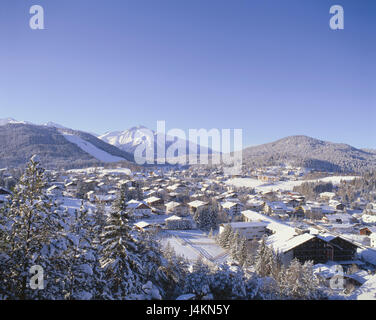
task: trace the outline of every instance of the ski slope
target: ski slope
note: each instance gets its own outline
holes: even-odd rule
[[[63,136],[70,142],[75,144],[84,151],[100,161],[108,163],[115,162],[124,161],[125,159],[120,157],[114,156],[98,148],[92,144],[88,142],[77,136],[71,134],[63,133]]]

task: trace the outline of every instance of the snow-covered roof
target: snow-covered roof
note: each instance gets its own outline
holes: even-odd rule
[[[311,234],[307,233],[303,233],[305,234],[298,235],[291,238],[283,244],[280,244],[279,248],[279,251],[283,252],[287,252],[296,247],[314,238],[315,238],[315,236]]]
[[[182,218],[178,216],[174,215],[170,217],[165,219],[165,221],[182,220]]]
[[[235,202],[227,201],[228,202],[221,203],[221,206],[226,209],[232,208],[233,207],[237,205],[239,205],[239,204]]]
[[[165,204],[167,210],[171,210],[182,205],[181,203],[173,201],[169,202]]]
[[[137,227],[142,229],[147,227],[150,226],[150,223],[143,221],[141,221],[134,224],[136,227]]]
[[[189,205],[189,206],[197,208],[208,204],[209,203],[205,202],[199,200],[195,200],[187,204]]]
[[[160,198],[153,196],[151,197],[150,197],[146,199],[145,198],[145,202],[150,203],[156,202],[161,200]]]

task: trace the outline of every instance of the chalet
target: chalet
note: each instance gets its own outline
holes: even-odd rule
[[[189,214],[189,210],[187,206],[181,203],[173,201],[171,201],[165,204],[166,210],[166,214],[173,214],[179,216],[186,216]]]
[[[275,215],[290,213],[288,212],[293,212],[293,208],[286,206],[286,204],[282,202],[278,201],[274,201],[276,202],[266,202],[264,208],[265,213],[270,214],[268,215],[277,214]]]
[[[335,198],[336,194],[333,192],[323,192],[319,194],[320,198],[324,200],[328,200],[327,201],[334,199],[332,198]]]
[[[157,209],[163,210],[164,208],[164,203],[163,199],[153,196],[146,199],[145,200],[146,203],[151,207],[153,207]]]
[[[356,223],[357,221],[357,219],[353,218],[350,214],[344,213],[339,213],[337,214],[325,215],[322,219],[322,220],[324,223],[337,224],[345,224]]]
[[[342,203],[336,200],[333,200],[329,201],[329,206],[333,208],[334,210],[341,211],[345,210],[345,205]]]
[[[206,202],[204,202],[199,200],[195,200],[189,203],[188,204],[191,213],[195,213],[197,210],[197,209],[206,207],[207,205],[208,207],[208,203]]]
[[[149,223],[144,221],[140,221],[134,224],[134,225],[136,228],[137,229],[144,232],[147,231],[152,230],[154,226]]]
[[[303,263],[312,260],[314,264],[321,263],[325,263],[328,261],[338,261],[336,262],[353,261],[357,248],[353,243],[340,237],[329,235],[314,235],[309,233],[305,233],[293,237],[284,243],[278,251],[282,254],[283,262],[288,264],[294,257]]]
[[[145,217],[150,217],[152,214],[152,209],[150,206],[143,202],[135,200],[131,200],[126,203],[127,205],[127,210],[131,211],[136,218]]]
[[[376,234],[376,227],[364,227],[359,230],[359,234],[362,235],[370,236],[372,234]]]
[[[175,192],[180,194],[185,193],[188,189],[188,187],[184,184],[180,183],[176,183],[178,184],[175,184],[171,186],[167,187],[167,190],[170,192]]]
[[[62,187],[58,185],[54,185],[52,186],[46,190],[47,195],[53,197],[58,197],[62,196],[63,192]]]
[[[98,195],[95,197],[99,202],[107,204],[111,204],[116,198],[116,196],[114,195]]]
[[[78,186],[77,182],[72,182],[74,181],[70,182],[66,184],[65,185],[65,190],[69,193],[75,193],[77,190]]]

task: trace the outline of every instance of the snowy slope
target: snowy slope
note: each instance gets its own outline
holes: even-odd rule
[[[302,184],[308,182],[319,182],[319,181],[327,183],[327,182],[331,182],[335,185],[339,184],[341,180],[348,181],[353,180],[357,178],[357,176],[331,176],[329,177],[323,178],[315,180],[308,180],[286,181],[279,181],[272,183],[266,183],[262,181],[252,178],[234,178],[230,179],[225,182],[227,185],[231,185],[237,187],[241,187],[254,188],[258,191],[274,191],[279,190],[292,191],[294,187]]]
[[[75,135],[66,133],[62,133],[65,138],[70,142],[75,144],[79,147],[84,151],[92,156],[97,159],[103,162],[113,162],[124,161],[125,159],[120,157],[114,156],[96,147],[90,143]]]
[[[127,152],[133,153],[139,145],[144,144],[149,148],[154,147],[155,154],[157,154],[157,150],[161,149],[164,147],[166,151],[170,145],[174,143],[174,139],[165,135],[163,141],[166,141],[165,146],[157,138],[157,133],[151,130],[153,136],[148,136],[144,134],[144,130],[150,130],[143,126],[137,126],[124,131],[118,131],[110,132],[98,137],[98,138]],[[175,142],[187,146],[187,154],[189,149],[199,150],[195,154],[200,154],[200,149],[198,145],[194,143],[187,140],[179,139]],[[201,147],[202,154],[210,154],[211,150],[205,147]],[[169,139],[170,141],[166,140]]]

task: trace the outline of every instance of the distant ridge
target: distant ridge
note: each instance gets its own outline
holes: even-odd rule
[[[37,154],[40,158],[43,165],[48,169],[65,168],[74,168],[97,165],[110,162],[125,161],[133,162],[133,155],[119,149],[87,133],[69,129],[60,129],[53,126],[26,124],[22,122],[13,121],[9,121],[5,124],[0,125],[0,167],[17,167],[25,165],[32,155]],[[7,122],[0,120],[0,123]]]
[[[301,135],[291,136],[269,143],[257,146],[248,147],[243,150],[243,162],[248,165],[285,163],[288,162],[295,165],[320,170],[338,172],[360,172],[370,170],[376,170],[376,153],[364,150],[358,149],[346,144],[329,142]]]

